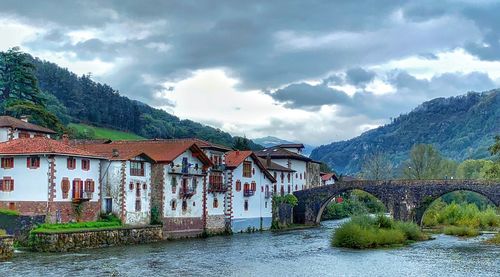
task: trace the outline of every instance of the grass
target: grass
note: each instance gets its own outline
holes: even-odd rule
[[[6,209],[0,209],[0,214],[6,215],[17,216],[21,214],[18,211]]]
[[[96,127],[84,124],[71,123],[67,127],[73,128],[80,134],[88,134],[94,139],[100,139],[121,140],[141,140],[145,138],[135,134],[106,128]]]
[[[445,226],[443,230],[444,234],[462,237],[472,237],[477,236],[479,235],[479,231],[478,229],[466,226]]]
[[[5,230],[1,229],[0,230],[0,238],[2,236],[6,236],[7,234]]]
[[[335,230],[331,241],[333,246],[358,249],[374,248],[400,246],[416,241],[420,241],[429,239],[429,237],[421,231],[417,224],[407,222],[395,221],[383,215],[380,215],[374,218],[367,216],[359,216],[353,217],[350,221],[345,223]]]
[[[103,215],[101,219],[97,221],[85,222],[63,223],[49,223],[41,224],[31,231],[31,233],[54,233],[71,231],[75,231],[90,230],[111,228],[122,227],[122,223],[116,216],[110,215]]]

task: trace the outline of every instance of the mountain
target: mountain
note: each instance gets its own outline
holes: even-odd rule
[[[414,144],[421,143],[432,144],[438,148],[445,157],[458,161],[470,158],[476,159],[489,157],[488,148],[493,142],[494,136],[500,134],[500,89],[480,93],[470,92],[465,95],[455,97],[434,99],[422,104],[409,113],[398,117],[388,124],[366,132],[350,140],[334,142],[330,144],[320,146],[312,151],[311,158],[325,162],[339,173],[350,174],[359,172],[365,157],[373,153],[385,153],[396,166],[408,158],[409,151]]]
[[[281,139],[276,137],[271,136],[267,136],[265,137],[252,139],[254,142],[265,147],[269,147],[281,144],[298,143]],[[315,146],[304,144],[304,148],[303,153],[304,155],[309,156],[314,148],[315,148]]]
[[[143,103],[120,95],[118,91],[107,85],[92,81],[90,75],[79,76],[53,63],[26,55],[34,64],[36,69],[35,73],[44,96],[47,100],[46,105],[48,110],[54,113],[64,124],[79,123],[131,133],[147,138],[180,138],[195,137],[212,142],[232,147],[236,138],[224,131],[189,120],[182,120],[160,109],[157,109]],[[264,148],[249,140],[248,144],[251,149],[258,150]]]

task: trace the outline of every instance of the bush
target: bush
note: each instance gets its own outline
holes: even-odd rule
[[[500,233],[497,233],[495,236],[487,240],[488,243],[495,244],[499,244],[500,246]]]
[[[440,225],[451,226],[464,226],[477,229],[479,228],[484,229],[491,229],[500,225],[500,217],[497,213],[495,208],[490,207],[480,210],[476,204],[466,204],[466,201],[459,204],[452,202],[451,204],[447,204],[440,200],[436,200],[430,207],[424,215],[422,222],[425,227],[435,227]]]
[[[363,191],[358,190],[354,190],[346,197],[342,203],[331,203],[326,207],[325,211],[321,217],[326,220],[333,219],[340,219],[352,216],[367,214],[373,214],[385,212],[385,207],[381,201],[380,201],[372,195]]]
[[[2,236],[6,236],[7,234],[5,230],[1,229],[0,230],[0,238]]]
[[[422,232],[417,224],[410,222],[403,222],[399,221],[395,223],[395,228],[401,230],[405,235],[405,236],[408,240],[417,241],[425,240],[429,238],[427,235]]]
[[[0,214],[15,216],[17,216],[21,214],[18,211],[6,209],[0,209]]]
[[[281,196],[277,195],[273,196],[273,203],[276,205],[284,203],[291,205],[293,207],[294,207],[298,204],[298,200],[295,195],[291,194],[285,194],[287,195]]]
[[[472,237],[477,236],[479,235],[479,231],[476,229],[470,227],[464,226],[448,226],[444,228],[443,232],[447,235],[451,235],[465,237]]]
[[[79,229],[91,229],[110,228],[123,226],[120,221],[112,220],[114,221],[96,221],[88,222],[66,223],[58,223],[54,224],[48,223],[42,224],[31,231],[35,233],[38,232],[50,232],[65,231],[69,231]]]
[[[108,213],[110,214],[101,214],[99,219],[98,222],[113,222],[121,224],[121,219],[114,214],[112,213]]]

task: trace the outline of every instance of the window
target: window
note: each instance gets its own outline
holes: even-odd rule
[[[30,134],[25,132],[20,132],[18,136],[20,138],[30,138]]]
[[[133,176],[144,176],[144,162],[136,161],[131,161],[130,164],[130,175]]]
[[[86,159],[82,159],[81,161],[82,165],[82,170],[88,171],[90,168],[90,160]]]
[[[296,179],[298,179],[298,173],[296,173],[295,176]]]
[[[141,201],[140,199],[136,199],[135,204],[135,210],[136,212],[140,212],[141,210]]]
[[[14,180],[9,177],[5,177],[2,179],[0,179],[0,191],[6,192],[10,192],[14,190]]]
[[[74,179],[73,182],[73,193],[72,198],[75,199],[82,199],[83,197],[83,182],[79,179]]]
[[[194,200],[193,203],[193,207],[196,206],[196,202]]]
[[[147,190],[147,185],[145,182],[142,187],[144,189],[142,190]]]
[[[291,174],[289,172],[287,175],[287,182],[289,183],[291,178]]]
[[[274,175],[274,179],[278,180],[277,179],[277,172],[275,170]]]
[[[63,178],[61,184],[62,198],[67,200],[69,192],[70,188],[70,182],[68,178]]]
[[[273,191],[273,193],[277,193],[277,186],[278,185],[274,184]]]
[[[289,184],[288,186],[288,190],[287,191],[289,195],[291,191],[291,187]]]
[[[298,190],[298,186],[296,184],[295,186],[295,190]]]
[[[267,208],[267,200],[265,203],[265,208]]]
[[[176,206],[177,204],[175,199],[171,200],[171,210],[174,211],[176,210]]]
[[[302,180],[302,173],[300,173],[300,180]]]
[[[129,190],[134,190],[134,183],[132,182],[130,182],[129,186]]]
[[[16,204],[14,202],[10,202],[8,206],[8,209],[11,210],[16,210]]]
[[[1,161],[1,167],[5,169],[9,169],[14,167],[14,158],[12,157],[8,157],[10,158],[2,158]]]
[[[218,208],[218,200],[219,199],[215,198],[213,200],[213,208]]]
[[[136,197],[141,197],[141,185],[142,184],[138,183],[136,185]]]
[[[237,192],[241,191],[241,181],[237,180],[236,183],[236,191],[239,191]]]
[[[284,187],[282,184],[281,189],[280,191],[282,197],[284,194]]]
[[[281,179],[281,182],[284,183],[284,174],[285,173],[281,172],[281,177],[280,175]]]
[[[40,133],[35,133],[34,136],[36,138],[43,138],[46,136],[44,134]]]
[[[245,200],[244,203],[244,210],[247,211],[248,211],[249,206],[248,201],[249,200]]]
[[[256,183],[254,180],[251,184],[251,190],[255,192],[257,189]]]
[[[90,199],[93,198],[93,195],[92,195],[95,190],[95,184],[93,180],[91,179],[87,179],[84,184],[84,190],[85,194],[84,198]]]
[[[28,157],[27,160],[27,167],[31,169],[35,169],[40,167],[40,157]]]
[[[71,170],[75,169],[76,167],[76,159],[72,157],[69,157],[67,160],[67,168]]]
[[[172,192],[173,193],[175,194],[176,192],[177,185],[177,181],[175,176],[173,176],[171,180]]]
[[[222,174],[219,172],[211,172],[209,178],[209,183],[211,186],[218,187],[220,186],[221,187],[223,183]]]
[[[264,186],[261,186],[261,192],[264,192]]]
[[[186,200],[183,200],[182,205],[182,210],[185,211],[187,210],[187,205],[188,207],[187,202]]]
[[[186,173],[187,175],[189,166],[188,159],[187,157],[183,157],[182,160],[182,173]]]
[[[251,177],[252,175],[252,163],[247,161],[246,160],[243,164],[243,177]]]

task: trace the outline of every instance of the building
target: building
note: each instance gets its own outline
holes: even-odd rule
[[[331,185],[335,184],[336,181],[338,181],[338,179],[335,173],[321,173],[322,183],[322,185]]]
[[[7,116],[0,116],[0,142],[4,142],[10,140],[20,138],[47,137],[49,138],[57,133],[56,132],[47,128],[42,127],[34,124],[29,123],[27,117],[23,117],[22,119],[18,119],[13,117]]]
[[[283,196],[283,195],[292,193],[295,191],[299,190],[298,185],[294,183],[295,177],[295,171],[287,167],[282,166],[272,161],[269,155],[266,159],[258,158],[265,167],[273,176],[276,181],[272,185],[270,189],[266,191],[267,198],[271,198],[273,194],[274,195],[279,195]]]
[[[135,147],[131,147],[127,144],[93,143],[80,143],[78,147],[106,158],[107,160],[101,162],[100,172],[102,183],[102,191],[101,196],[102,204],[101,211],[104,213],[113,213],[119,216],[123,223],[130,225],[147,225],[151,223],[151,173],[152,165],[155,161],[141,150]]]
[[[272,200],[269,193],[271,185],[275,183],[276,181],[256,155],[251,151],[233,151],[226,153],[225,158],[226,172],[227,176],[228,192],[226,199],[226,215],[230,220],[230,229],[234,232],[241,232],[249,230],[261,230],[270,229],[272,222]]]
[[[13,139],[0,144],[0,156],[1,160],[0,177],[0,208],[16,210],[25,215],[45,215],[48,222],[66,222],[78,220],[88,221],[97,219],[101,206],[100,193],[101,189],[100,176],[100,164],[103,157],[71,146],[61,141],[57,141],[44,137]]]
[[[292,191],[301,190],[319,186],[321,186],[320,169],[320,163],[309,158],[301,154],[304,147],[303,144],[283,144],[271,147],[256,152],[255,154],[261,158],[270,158],[272,162],[273,162],[294,171],[294,179],[290,178],[293,187]]]

